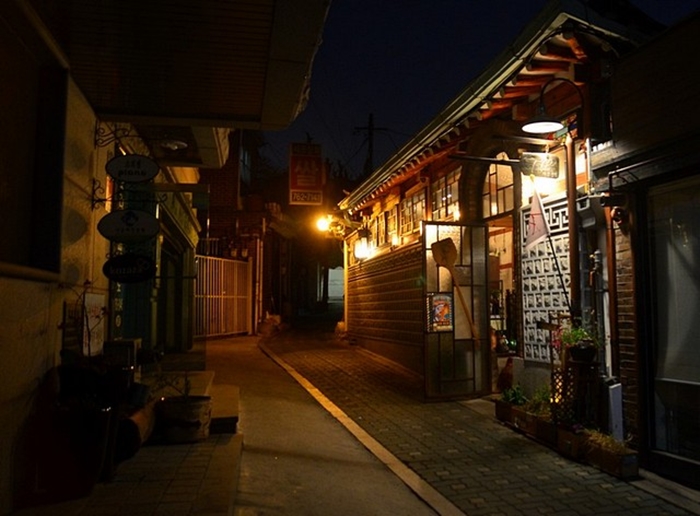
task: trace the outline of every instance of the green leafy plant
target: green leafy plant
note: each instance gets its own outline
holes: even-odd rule
[[[550,407],[551,409],[551,398],[549,385],[545,384],[536,389],[530,398],[526,402],[523,407],[526,411],[539,417],[549,417],[551,414]]]
[[[587,330],[580,326],[563,326],[554,332],[552,342],[554,348],[559,352],[564,349],[579,345],[597,347],[599,346],[597,339]]]
[[[503,391],[501,396],[503,401],[513,405],[524,405],[528,400],[523,391],[521,385],[516,385]]]

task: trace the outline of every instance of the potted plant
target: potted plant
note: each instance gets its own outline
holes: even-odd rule
[[[562,359],[562,362],[569,358],[572,360],[580,362],[590,362],[595,359],[598,348],[598,342],[585,328],[575,325],[561,327],[553,336],[553,344]]]
[[[209,437],[211,420],[212,404],[211,396],[205,395],[192,395],[189,374],[186,370],[184,373],[171,372],[158,374],[158,387],[155,392],[162,394],[155,404],[156,426],[156,433],[169,443],[185,443],[203,441]]]
[[[622,479],[630,479],[638,476],[638,457],[637,452],[631,449],[623,442],[616,439],[612,436],[596,430],[588,430],[584,453],[586,462],[602,471]]]
[[[548,445],[555,445],[557,441],[557,428],[555,423],[552,419],[551,406],[551,398],[550,387],[545,384],[535,390],[533,394],[523,407],[527,413],[532,415],[534,419],[534,426],[532,435],[538,440]]]
[[[506,389],[501,394],[501,398],[495,400],[495,410],[497,419],[503,422],[511,424],[513,423],[513,407],[525,404],[527,400],[520,384]]]
[[[561,455],[576,460],[581,460],[584,454],[588,434],[585,430],[582,425],[575,424],[570,426],[559,426],[557,429],[557,450]]]

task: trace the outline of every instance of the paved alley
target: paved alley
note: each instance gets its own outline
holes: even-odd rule
[[[473,515],[557,514],[562,515],[675,515],[697,513],[697,503],[673,492],[659,491],[665,498],[650,493],[655,487],[651,482],[632,483],[619,480],[588,466],[574,462],[500,424],[493,416],[493,407],[489,401],[425,403],[420,400],[420,380],[408,372],[367,352],[336,339],[331,332],[307,330],[286,330],[262,341],[260,347],[311,390],[318,389],[328,408],[355,423],[374,440],[463,513]],[[376,514],[397,514],[387,510]]]

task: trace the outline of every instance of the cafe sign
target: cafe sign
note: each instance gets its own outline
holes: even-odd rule
[[[522,175],[557,179],[559,175],[559,158],[555,155],[547,153],[533,152],[525,152],[520,156],[519,165]]]
[[[107,261],[103,266],[103,272],[106,277],[112,281],[120,283],[138,283],[153,278],[156,272],[156,266],[154,260],[147,256],[140,255],[133,253],[128,253],[120,255],[114,256]]]
[[[160,167],[156,162],[149,157],[141,155],[131,154],[133,155],[123,155],[112,158],[106,165],[106,171],[114,180],[129,183],[139,183],[149,181],[155,177],[159,172]]]
[[[143,242],[152,239],[159,233],[160,227],[159,221],[153,214],[140,210],[127,209],[125,210],[118,210],[110,212],[99,221],[97,228],[101,235],[111,241],[123,243],[132,243]]]

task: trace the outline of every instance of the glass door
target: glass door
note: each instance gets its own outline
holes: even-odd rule
[[[654,349],[652,366],[653,382],[653,405],[652,450],[692,461],[697,465],[700,460],[700,342],[697,329],[697,315],[700,309],[700,270],[697,265],[700,260],[700,179],[679,181],[650,191],[648,208],[649,252],[653,298],[653,333]],[[671,468],[679,471],[678,465]]]
[[[423,238],[425,281],[425,368],[426,396],[430,399],[444,399],[482,396],[489,393],[491,380],[488,323],[489,311],[487,265],[488,242],[486,226],[480,225],[463,225],[451,223],[423,222]]]

